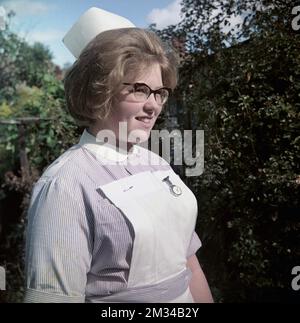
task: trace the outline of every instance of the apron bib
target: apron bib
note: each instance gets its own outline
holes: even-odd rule
[[[100,297],[99,301],[112,301],[116,299],[120,302],[128,302],[131,294],[135,293],[135,299],[143,299],[145,291],[149,293],[149,286],[167,285],[169,281],[181,280],[185,282],[179,296],[174,292],[174,297],[165,301],[163,297],[161,302],[194,302],[188,284],[192,273],[186,267],[187,260],[186,256],[192,234],[195,227],[197,215],[197,200],[191,191],[174,171],[172,169],[165,171],[157,171],[153,172],[147,171],[132,175],[99,187],[104,194],[123,214],[130,222],[134,230],[134,240],[127,287],[128,296],[124,290],[118,295]]]

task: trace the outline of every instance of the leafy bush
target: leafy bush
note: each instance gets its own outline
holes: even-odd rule
[[[76,142],[80,131],[66,111],[63,86],[60,76],[55,73],[58,69],[50,62],[51,56],[49,51],[40,44],[29,45],[8,30],[0,32],[0,38],[2,49],[0,56],[0,77],[1,81],[0,100],[0,119],[5,120],[17,120],[34,117],[41,118],[36,122],[25,124],[26,150],[30,166],[29,173],[19,171],[20,167],[19,155],[20,151],[18,139],[19,135],[17,124],[0,124],[0,158],[1,162],[0,171],[0,264],[6,268],[7,276],[7,292],[1,294],[0,301],[9,302],[17,302],[22,301],[24,290],[24,258],[24,231],[26,224],[26,215],[33,185],[46,167],[64,151]]]
[[[217,300],[226,302],[291,300],[293,296],[290,286],[292,269],[300,258],[299,241],[300,232],[299,217],[300,211],[299,204],[300,188],[299,173],[300,140],[299,133],[299,97],[300,77],[299,34],[295,34],[291,28],[292,1],[266,1],[262,3],[253,0],[232,2],[227,0],[209,1],[183,0],[184,18],[181,25],[158,32],[164,37],[184,40],[178,95],[183,98],[180,121],[182,129],[205,129],[205,171],[200,177],[187,179],[199,200],[199,216],[197,228],[204,243],[199,255]],[[234,14],[244,19],[238,27],[224,28],[224,21],[230,22]]]

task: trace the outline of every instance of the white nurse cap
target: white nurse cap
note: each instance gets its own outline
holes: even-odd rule
[[[82,15],[79,18],[67,33],[63,39],[64,44],[75,57],[78,58],[80,54],[87,44],[99,34],[104,31],[122,28],[131,28],[136,26],[127,19],[123,17],[101,9],[94,7],[89,9]]]

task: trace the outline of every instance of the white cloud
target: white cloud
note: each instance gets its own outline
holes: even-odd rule
[[[27,33],[22,35],[29,43],[40,42],[45,44],[60,40],[62,39],[65,33],[63,31],[57,30],[47,30],[43,31],[31,31]]]
[[[6,10],[7,11],[13,10],[15,12],[17,16],[31,16],[40,15],[48,12],[48,11],[54,6],[43,3],[44,2],[25,0],[7,0],[2,3],[2,4]]]
[[[0,31],[5,29],[6,27],[6,12],[4,8],[5,7],[0,6]]]
[[[146,20],[150,23],[155,23],[158,29],[162,29],[168,26],[169,25],[177,24],[180,22],[181,18],[181,3],[180,5],[181,0],[176,0],[170,4],[166,7],[161,9],[157,8],[153,9],[148,15]]]

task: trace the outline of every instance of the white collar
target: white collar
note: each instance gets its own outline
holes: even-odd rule
[[[134,155],[138,155],[140,151],[138,146],[134,145],[133,146],[129,152],[120,148],[117,151],[117,148],[107,143],[99,141],[95,136],[91,134],[85,129],[82,135],[78,144],[81,146],[83,146],[87,149],[93,153],[98,157],[102,157],[109,160],[116,162],[120,162],[124,161],[129,157]]]

